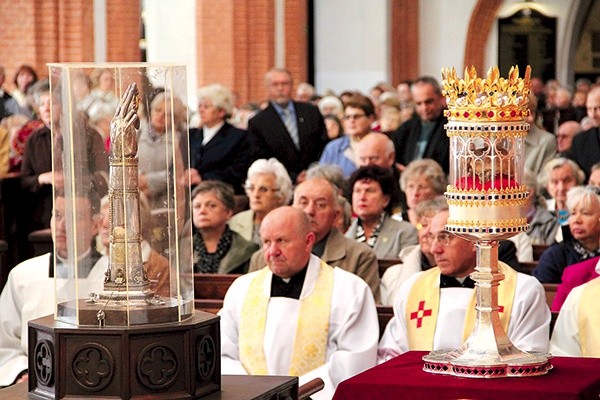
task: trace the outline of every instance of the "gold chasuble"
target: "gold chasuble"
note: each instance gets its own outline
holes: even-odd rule
[[[440,270],[436,267],[423,272],[415,281],[408,295],[405,311],[405,319],[407,328],[408,342],[410,350],[432,351],[440,300]],[[498,289],[498,296],[499,314],[503,329],[507,332],[516,288],[517,272],[500,261],[498,270],[506,276],[504,280],[500,282]],[[463,329],[463,341],[467,339],[475,325],[476,312],[475,307],[476,302],[475,289],[467,309]]]
[[[584,357],[600,357],[600,337],[598,329],[600,326],[600,313],[596,309],[597,305],[598,293],[600,293],[600,278],[596,278],[588,283],[583,289],[579,303],[579,313],[578,317],[579,325],[579,337],[581,345],[581,352]]]
[[[312,292],[306,297],[300,300],[300,308],[290,361],[289,375],[300,376],[324,364],[326,360],[333,282],[333,268],[321,260],[319,273]],[[264,375],[268,374],[265,354],[263,346],[269,300],[271,296],[265,295],[265,281],[271,274],[270,268],[266,267],[259,271],[250,284],[248,292],[242,308],[239,332],[239,344],[240,360],[247,371],[252,375]]]

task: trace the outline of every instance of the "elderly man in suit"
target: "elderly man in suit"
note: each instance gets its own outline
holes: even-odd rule
[[[300,174],[307,169],[312,162],[318,161],[320,156],[327,141],[326,127],[318,108],[307,103],[295,102],[291,100],[293,82],[291,73],[285,69],[275,68],[266,73],[265,80],[269,95],[269,105],[250,120],[248,126],[252,147],[252,159],[258,159],[275,157],[285,166],[294,183]]]

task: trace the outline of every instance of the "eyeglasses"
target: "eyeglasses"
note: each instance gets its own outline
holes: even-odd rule
[[[345,115],[341,118],[344,120],[357,120],[363,117],[366,117],[366,114],[356,114],[352,115]]]
[[[245,185],[244,188],[246,192],[251,193],[255,191],[256,191],[261,194],[265,194],[270,191],[271,192],[275,192],[279,190],[279,188],[271,188],[264,186],[259,186],[257,187],[253,185]]]
[[[451,241],[451,239],[455,236],[449,232],[444,231],[437,234],[438,235],[434,235],[431,233],[428,234],[424,237],[429,240],[430,240],[433,245],[433,242],[437,240],[438,243],[444,247],[450,246],[449,245]]]

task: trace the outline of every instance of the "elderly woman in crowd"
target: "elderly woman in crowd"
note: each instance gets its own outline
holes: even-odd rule
[[[537,183],[534,175],[530,172],[524,174],[523,184],[528,187],[529,196],[526,208],[526,215],[529,226],[527,234],[531,239],[533,244],[551,245],[555,243],[555,239],[559,226],[557,217],[550,212],[545,206],[545,200],[538,194]]]
[[[381,303],[385,305],[392,305],[396,296],[398,290],[404,281],[414,273],[426,270],[436,265],[431,248],[431,237],[429,227],[429,223],[435,214],[448,209],[448,205],[444,196],[438,196],[431,199],[420,202],[414,209],[420,228],[418,231],[419,244],[405,247],[400,253],[399,257],[403,263],[394,265],[386,269],[381,281]]]
[[[440,165],[435,161],[431,159],[422,159],[413,161],[408,165],[401,175],[400,182],[401,188],[406,195],[406,201],[408,209],[402,214],[403,220],[408,221],[415,226],[418,226],[419,220],[414,208],[422,201],[431,199],[445,192],[447,184],[447,179]]]
[[[235,204],[234,197],[234,192],[230,185],[219,181],[203,181],[192,191],[193,253],[194,272],[206,273],[237,274],[246,273],[250,258],[254,252],[258,250],[258,245],[245,239],[239,234],[231,230],[227,224],[228,220],[232,217]]]
[[[292,182],[284,166],[274,158],[267,159],[260,159],[255,161],[248,170],[245,186],[246,193],[249,199],[249,203],[250,209],[234,215],[229,224],[230,228],[239,233],[242,237],[261,246],[260,233],[259,231],[261,222],[268,212],[278,207],[289,204],[292,197]]]
[[[575,162],[569,159],[563,157],[550,160],[545,164],[538,178],[539,186],[545,188],[551,198],[547,200],[547,210],[558,213],[560,221],[561,214],[566,214],[567,207],[566,203],[568,191],[575,186],[583,184],[585,177],[584,173]]]
[[[347,237],[367,244],[373,249],[379,259],[391,259],[398,258],[400,252],[404,247],[418,243],[417,231],[412,225],[405,221],[398,221],[391,218],[390,213],[398,195],[395,190],[393,174],[390,169],[376,166],[367,166],[360,168],[353,173],[350,179],[351,201],[353,211],[356,215],[346,233]]]
[[[568,192],[566,204],[570,213],[569,220],[570,236],[564,238],[563,242],[555,244],[542,254],[537,267],[533,270],[533,274],[541,283],[560,283],[563,272],[567,266],[600,255],[600,198],[593,187],[575,187]]]
[[[179,150],[181,133],[185,127],[184,124],[187,119],[185,107],[178,98],[174,97],[172,102],[170,94],[163,92],[159,92],[150,103],[149,123],[140,132],[138,144],[139,172],[139,183],[140,189],[146,196],[150,202],[151,210],[172,207],[173,188],[169,189],[168,185],[174,183],[169,178],[170,166],[174,163],[181,162],[182,156],[180,152],[176,152],[177,159],[173,161],[173,153],[166,148],[174,148]]]
[[[251,162],[250,145],[247,132],[237,128],[226,121],[232,114],[234,108],[232,92],[226,87],[218,84],[214,84],[200,88],[198,92],[199,104],[198,108],[202,126],[198,129],[190,129],[190,178],[192,184],[197,184],[204,180],[217,180],[225,182],[232,186],[236,194],[242,194],[245,174]]]

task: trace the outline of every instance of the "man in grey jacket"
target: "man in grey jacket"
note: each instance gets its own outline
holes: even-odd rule
[[[339,210],[337,206],[337,189],[327,180],[320,178],[311,178],[298,185],[294,192],[293,207],[303,210],[307,215],[316,238],[312,252],[328,264],[332,266],[337,266],[360,277],[368,284],[372,291],[376,302],[379,302],[379,287],[380,283],[377,260],[374,252],[366,245],[345,237],[334,225]],[[265,266],[265,263],[262,250],[258,250],[251,258],[249,272],[257,270]]]

